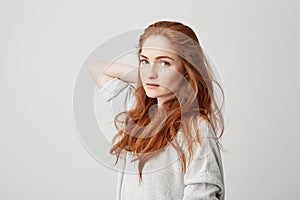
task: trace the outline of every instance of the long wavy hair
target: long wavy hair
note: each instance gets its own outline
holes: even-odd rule
[[[137,87],[135,91],[136,102],[135,107],[130,110],[119,113],[115,116],[114,124],[118,131],[112,140],[113,146],[110,150],[111,154],[116,155],[116,164],[122,152],[131,152],[135,157],[131,162],[138,161],[139,177],[139,182],[142,182],[142,171],[147,161],[156,157],[166,149],[170,145],[174,147],[178,154],[181,161],[183,175],[186,171],[186,157],[181,146],[175,138],[180,130],[181,131],[184,142],[189,153],[189,164],[193,154],[193,145],[190,145],[195,142],[201,144],[201,137],[200,137],[198,128],[192,129],[192,127],[197,127],[199,118],[204,119],[211,126],[216,134],[218,129],[220,133],[217,139],[217,143],[221,150],[223,149],[219,140],[223,134],[224,130],[224,120],[221,111],[223,104],[219,106],[215,98],[213,84],[214,82],[219,87],[224,101],[224,93],[220,85],[216,80],[210,65],[193,30],[189,27],[179,22],[171,21],[159,21],[148,26],[140,37],[138,45],[138,59],[140,64],[140,56],[145,40],[151,36],[164,36],[170,43],[180,57],[187,74],[184,78],[184,84],[178,88],[176,97],[169,99],[163,103],[163,111],[157,107],[157,98],[149,98],[146,94],[142,84],[140,75],[138,75]],[[194,138],[193,133],[196,133]]]

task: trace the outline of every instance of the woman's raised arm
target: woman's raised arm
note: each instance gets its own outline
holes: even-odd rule
[[[130,65],[118,63],[112,63],[105,61],[90,61],[87,66],[89,72],[92,76],[93,78],[96,82],[99,88],[102,88],[105,84],[105,83],[114,78],[118,78],[124,81],[136,83],[137,82],[138,68]]]

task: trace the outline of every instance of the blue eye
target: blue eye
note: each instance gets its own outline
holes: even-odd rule
[[[163,61],[162,64],[164,66],[170,66],[170,63],[166,61]]]
[[[149,64],[149,62],[148,61],[143,59],[143,60],[140,61],[140,63],[144,65]]]

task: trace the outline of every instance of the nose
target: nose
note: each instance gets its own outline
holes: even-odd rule
[[[155,68],[157,68],[156,64],[153,64],[149,66],[149,69],[147,74],[147,78],[150,79],[156,79],[158,75],[157,73],[157,69]]]

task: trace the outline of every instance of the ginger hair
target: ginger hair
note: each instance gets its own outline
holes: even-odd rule
[[[210,65],[193,30],[189,27],[179,22],[171,21],[159,21],[148,26],[140,37],[138,45],[138,58],[140,63],[140,54],[146,39],[151,36],[164,36],[174,48],[182,60],[185,69],[187,73],[186,82],[193,91],[187,94],[187,90],[186,85],[179,88],[177,96],[168,100],[162,104],[166,112],[160,112],[157,106],[157,98],[148,98],[143,87],[137,87],[135,94],[136,102],[135,107],[130,110],[119,113],[115,116],[114,123],[118,131],[112,141],[114,146],[110,149],[110,153],[116,155],[116,164],[122,152],[132,152],[135,157],[132,162],[138,161],[139,177],[139,181],[142,182],[142,171],[147,161],[156,157],[166,149],[170,145],[174,147],[180,157],[183,175],[186,171],[186,157],[182,148],[175,138],[180,130],[189,153],[189,163],[193,155],[193,142],[201,144],[201,139],[198,127],[199,118],[205,120],[213,129],[217,134],[217,129],[220,129],[219,137],[217,137],[217,143],[222,151],[222,147],[219,141],[224,131],[224,120],[221,112],[221,108],[217,103],[214,94],[213,82],[220,88],[224,100],[224,94],[220,84],[216,81]],[[142,85],[140,76],[138,76],[137,86]],[[154,116],[148,116],[152,112]],[[154,108],[154,112],[149,111]]]

